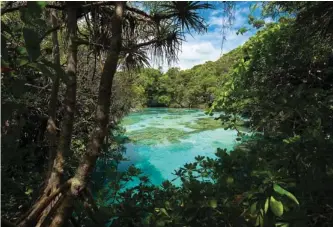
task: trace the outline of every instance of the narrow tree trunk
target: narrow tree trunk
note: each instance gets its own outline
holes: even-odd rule
[[[57,108],[58,96],[60,81],[60,77],[56,74],[53,82],[50,100],[49,107],[49,118],[47,124],[47,134],[50,145],[49,152],[49,165],[48,170],[49,174],[51,173],[53,165],[53,161],[55,156],[56,146],[57,125],[56,124],[56,112]],[[53,30],[52,35],[52,40],[53,48],[52,52],[53,62],[56,65],[60,67],[60,55],[58,37],[58,32]],[[51,22],[53,28],[57,26],[58,25],[57,18],[55,10],[51,10],[50,12]]]
[[[65,112],[63,121],[61,127],[61,132],[56,151],[52,168],[51,174],[48,181],[49,188],[46,188],[44,194],[38,202],[33,206],[32,213],[36,210],[38,210],[44,200],[48,198],[52,192],[58,190],[61,184],[63,179],[64,165],[65,159],[64,157],[65,153],[69,151],[71,141],[73,126],[75,106],[76,104],[76,79],[77,57],[77,45],[75,41],[77,33],[77,24],[75,3],[68,3],[68,28],[69,40],[68,44],[67,71],[68,80],[66,88],[64,104],[65,106]],[[30,226],[35,225],[38,221],[34,215],[29,214],[18,226]],[[44,212],[48,212],[49,208]],[[66,201],[66,198],[63,199]]]
[[[63,226],[71,216],[73,207],[73,201],[86,186],[88,182],[89,177],[93,170],[97,159],[99,155],[104,138],[107,132],[107,127],[109,115],[111,92],[113,78],[116,71],[122,43],[122,24],[125,2],[115,2],[115,12],[112,21],[112,37],[110,47],[101,77],[99,88],[97,108],[95,118],[95,128],[90,136],[89,142],[85,156],[83,157],[74,177],[72,180],[71,192],[66,195],[66,199],[60,207],[57,214],[53,220],[50,226],[53,227]]]
[[[47,136],[49,144],[49,155],[47,177],[47,183],[42,196],[46,196],[55,191],[61,180],[59,175],[52,174],[54,161],[56,155],[57,141],[57,135],[56,114],[57,108],[58,96],[60,81],[60,77],[56,74],[53,82],[49,106],[49,118],[47,124]],[[58,37],[58,32],[53,30],[52,35],[52,39],[53,49],[52,51],[53,63],[59,67],[60,67],[60,55]],[[41,226],[53,205],[52,202],[44,211],[36,226],[39,227]],[[53,28],[58,26],[56,11],[51,9],[50,14],[50,20]]]
[[[61,181],[64,169],[64,157],[65,153],[69,152],[70,148],[72,133],[73,129],[74,115],[76,103],[76,90],[77,84],[76,80],[77,62],[77,45],[75,41],[77,37],[77,24],[75,3],[68,3],[68,33],[69,38],[68,45],[67,68],[67,75],[68,79],[67,86],[64,103],[65,107],[65,113],[61,129],[61,134],[59,140],[52,172],[51,178],[59,179]]]

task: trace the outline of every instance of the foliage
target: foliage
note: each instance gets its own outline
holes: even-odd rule
[[[163,74],[160,69],[154,69],[150,68],[141,70],[137,75],[137,83],[133,88],[133,89],[142,91],[139,96],[141,99],[141,103],[137,106],[160,107],[173,107],[180,108],[187,107],[194,108],[198,107],[203,108],[208,107],[213,101],[215,96],[217,96],[227,76],[228,72],[241,53],[239,48],[229,52],[220,59],[215,62],[207,62],[201,65],[197,65],[191,69],[185,70],[181,70],[178,68],[171,68]]]
[[[253,135],[243,136],[240,144],[228,154],[226,150],[218,149],[216,159],[197,157],[195,163],[189,163],[175,172],[176,177],[180,178],[183,183],[179,188],[166,181],[159,187],[153,186],[138,172],[134,175],[142,180],[138,186],[115,194],[113,198],[118,198],[118,203],[109,205],[111,217],[115,217],[112,226],[268,226],[330,226],[332,222],[332,168],[332,99],[332,46],[331,37],[326,35],[310,26],[304,27],[300,21],[296,11],[296,17],[280,20],[280,23],[266,25],[241,48],[237,49],[240,57],[232,69],[226,71],[210,111],[224,111],[220,118],[227,127],[239,129],[239,120],[245,120]],[[302,13],[313,15],[313,4],[303,4]],[[289,7],[294,7],[299,3],[290,3]],[[313,21],[319,19],[312,16]],[[272,3],[276,6],[281,3]],[[317,17],[321,18],[319,11]]]
[[[332,3],[322,2],[270,2],[263,5],[264,13],[263,17],[282,13],[279,23],[264,24],[262,20],[249,16],[250,25],[260,30],[244,45],[230,52],[215,62],[207,62],[188,70],[172,68],[163,74],[160,69],[147,69],[129,72],[121,69],[116,75],[112,89],[111,114],[108,131],[110,135],[105,140],[91,186],[94,190],[98,208],[94,215],[86,214],[83,204],[75,201],[75,218],[83,226],[108,224],[112,226],[311,226],[330,226],[333,222],[333,178],[333,125],[333,106],[332,15]],[[49,27],[43,15],[46,5],[39,2],[32,2],[18,12],[2,16],[2,100],[2,166],[2,197],[3,217],[14,220],[38,197],[47,160],[48,142],[44,139],[50,79],[57,75],[66,83],[66,74],[63,69],[50,64],[50,41],[45,33]],[[132,166],[125,172],[119,173],[116,169],[124,151],[123,145],[127,140],[122,129],[117,126],[121,118],[132,109],[144,106],[195,107],[210,106],[210,111],[224,111],[220,118],[224,127],[238,129],[240,142],[231,153],[221,149],[217,150],[215,159],[198,156],[193,163],[188,163],[173,173],[183,184],[178,187],[167,181],[160,186],[152,185],[139,169]],[[178,28],[194,29],[200,32],[204,30],[204,22],[195,12],[205,4],[193,2],[187,3],[168,2],[152,4],[152,15],[143,14],[141,20],[134,20],[129,12],[124,23],[124,48],[131,51],[121,56],[118,68],[141,67],[147,63],[147,52],[174,61],[185,31]],[[72,176],[80,156],[85,153],[89,133],[96,124],[92,119],[97,103],[98,82],[102,69],[96,61],[104,61],[104,49],[110,40],[110,27],[106,20],[91,20],[92,29],[86,24],[80,26],[80,39],[96,41],[97,47],[91,44],[79,47],[78,72],[78,98],[71,147],[73,154],[66,162],[66,177]],[[134,131],[130,136],[136,142],[149,143],[153,140],[160,142],[186,136],[185,131],[150,128],[143,131]],[[57,117],[58,123],[62,121],[64,109],[64,87],[62,83],[60,90]],[[144,51],[131,49],[139,41],[150,41],[151,35],[155,36],[154,45]],[[199,130],[218,125],[210,120],[201,120],[187,126]],[[66,65],[65,55],[68,50],[64,34],[60,32],[62,60]],[[105,7],[95,13],[110,20],[110,12]],[[140,184],[131,188],[126,187],[127,182],[134,179],[138,180]],[[240,129],[245,123],[251,133],[245,136]],[[238,34],[243,34],[248,29],[242,28]],[[144,26],[146,20],[152,20],[151,24]]]

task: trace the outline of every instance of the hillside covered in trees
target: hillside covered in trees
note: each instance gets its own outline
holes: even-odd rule
[[[249,15],[249,23],[239,30],[239,36],[251,29],[257,29],[257,33],[241,46],[218,59],[186,70],[171,68],[166,72],[148,67],[150,56],[169,61],[176,59],[186,32],[205,33],[208,25],[198,12],[217,7],[207,2],[100,2],[1,2],[1,225],[6,226],[244,226],[278,227],[333,226],[333,4],[329,2],[262,2],[255,5],[261,9],[261,17]],[[217,124],[223,123],[225,129],[238,130],[237,146],[231,152],[217,148],[216,158],[198,156],[178,170],[169,169],[183,182],[179,187],[166,180],[160,185],[153,185],[139,169],[132,166],[125,172],[117,173],[117,166],[124,153],[124,135],[119,121],[132,110],[148,106],[206,108],[207,113],[223,113],[216,120]],[[224,2],[219,5],[230,20],[236,3]],[[134,178],[139,179],[139,185],[125,189],[126,182]],[[239,128],[246,117],[249,133],[244,134]],[[267,17],[277,18],[277,23],[264,23]],[[105,173],[112,177],[110,182],[105,182]]]
[[[136,86],[132,87],[137,93],[137,107],[143,106],[154,107],[190,108],[206,108],[212,103],[228,77],[228,74],[232,67],[242,55],[241,49],[239,48],[228,53],[221,58],[214,62],[210,61],[201,65],[197,65],[191,69],[187,70],[182,70],[179,68],[170,68],[167,72],[163,73],[161,69],[155,69],[151,68],[143,69],[135,75]]]

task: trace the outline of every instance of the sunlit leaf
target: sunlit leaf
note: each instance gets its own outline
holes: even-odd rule
[[[251,214],[254,214],[256,212],[257,206],[257,202],[254,202],[251,206],[249,211],[250,211]]]
[[[274,191],[275,191],[281,195],[285,195],[292,200],[298,205],[299,205],[299,203],[295,196],[293,194],[279,186],[278,184],[274,184],[273,187]]]
[[[283,205],[280,201],[276,200],[272,195],[270,198],[270,206],[271,210],[274,214],[274,215],[279,217],[283,215]]]
[[[217,203],[216,199],[213,199],[209,201],[209,206],[214,209],[217,207]]]
[[[268,210],[269,206],[269,198],[267,198],[265,202],[264,209],[264,213],[266,214]]]

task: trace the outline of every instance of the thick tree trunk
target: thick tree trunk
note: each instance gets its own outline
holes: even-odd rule
[[[111,92],[113,78],[116,71],[122,43],[122,21],[123,19],[125,2],[115,2],[115,12],[112,21],[112,37],[110,47],[101,77],[98,96],[98,103],[95,118],[95,128],[90,136],[89,142],[85,156],[83,157],[74,177],[72,180],[71,189],[67,195],[65,200],[60,207],[50,226],[53,227],[63,226],[71,216],[73,207],[73,199],[78,196],[81,191],[85,189],[89,179],[89,177],[93,170],[97,159],[99,155],[104,138],[107,132],[107,127],[109,115]]]
[[[119,56],[121,50],[122,42],[122,23],[124,11],[125,2],[115,2],[115,13],[112,20],[112,37],[111,41],[110,50],[107,55],[103,70],[101,77],[99,88],[97,110],[96,109],[95,122],[96,126],[90,136],[89,142],[86,153],[81,162],[77,170],[74,178],[78,181],[75,189],[73,184],[72,190],[79,192],[86,186],[89,177],[94,168],[97,159],[100,153],[101,147],[107,132],[107,127],[109,119],[111,92],[113,78],[117,68]]]

